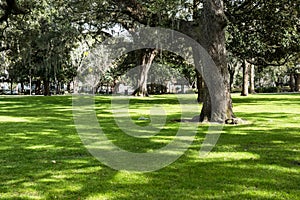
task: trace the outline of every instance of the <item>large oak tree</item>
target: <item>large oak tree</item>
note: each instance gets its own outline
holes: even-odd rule
[[[203,107],[200,116],[200,121],[208,120],[215,122],[225,122],[225,120],[230,119],[234,117],[229,89],[228,72],[226,62],[225,31],[227,20],[224,11],[223,1],[219,0],[206,0],[202,2],[195,0],[190,6],[193,15],[189,16],[175,18],[165,10],[159,10],[163,7],[161,3],[156,9],[150,7],[151,3],[147,1],[141,2],[137,0],[115,0],[115,2],[123,14],[127,15],[136,21],[142,24],[152,26],[162,26],[170,28],[177,29],[181,32],[189,36],[202,45],[208,52],[214,61],[223,77],[226,88],[223,94],[211,94],[211,96],[220,95],[226,98],[225,100],[227,103],[223,106],[219,106],[215,113],[211,113],[211,101],[209,93],[206,87],[204,95]],[[175,13],[184,8],[184,3],[179,5],[178,4],[169,2],[168,5],[174,9]],[[177,27],[173,25],[177,23]]]

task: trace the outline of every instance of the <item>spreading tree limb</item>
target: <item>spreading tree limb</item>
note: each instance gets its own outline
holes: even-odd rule
[[[4,9],[4,14],[0,19],[0,23],[1,23],[8,20],[9,16],[12,15],[26,14],[28,12],[24,9],[20,8],[17,4],[16,0],[6,0],[6,5],[2,5],[0,6],[3,11]]]

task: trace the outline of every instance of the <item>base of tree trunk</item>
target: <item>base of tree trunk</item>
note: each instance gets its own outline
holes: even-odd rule
[[[149,95],[147,91],[142,91],[141,88],[136,88],[138,89],[135,89],[133,93],[130,95],[134,96],[145,97],[149,97]]]
[[[241,124],[245,124],[248,123],[244,120],[239,118],[233,118],[229,119],[226,119],[225,121],[225,124],[233,125]],[[181,120],[177,120],[175,121],[182,122],[194,122],[207,123],[211,123],[207,120],[201,121],[200,119],[200,115],[196,115],[198,116],[194,116],[191,120],[185,120],[187,119]],[[220,122],[213,122],[215,123],[224,124],[224,123]]]

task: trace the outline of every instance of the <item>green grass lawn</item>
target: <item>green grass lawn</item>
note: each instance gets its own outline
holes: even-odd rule
[[[136,199],[236,199],[300,199],[300,94],[285,94],[271,95],[265,94],[246,97],[233,95],[234,111],[237,116],[248,121],[247,124],[224,126],[224,131],[212,152],[205,158],[198,158],[199,152],[208,125],[200,125],[195,140],[187,152],[172,164],[158,171],[145,173],[133,173],[125,171],[116,171],[102,164],[88,152],[82,143],[75,129],[72,114],[72,100],[70,96],[36,97],[20,97],[0,96],[0,199],[6,200],[25,199],[123,199],[127,200]],[[148,109],[155,104],[161,104],[168,112],[165,128],[158,135],[147,141],[127,136],[117,127],[111,112],[111,97],[96,97],[96,107],[98,119],[108,137],[121,147],[130,151],[142,152],[161,147],[170,142],[180,123],[173,120],[180,118],[180,112],[176,98],[172,96],[156,96],[146,99],[136,98],[130,101],[130,113],[133,120],[142,127],[149,122],[136,120],[141,116],[149,117]]]

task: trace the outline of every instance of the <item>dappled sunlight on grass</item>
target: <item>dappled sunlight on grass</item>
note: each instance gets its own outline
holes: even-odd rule
[[[300,94],[292,95],[252,95],[248,97],[233,95],[234,109],[237,116],[247,121],[246,124],[232,125],[225,125],[217,144],[211,153],[207,157],[199,158],[199,151],[208,129],[209,124],[198,124],[198,132],[194,141],[188,150],[174,163],[158,171],[147,173],[131,173],[124,171],[116,171],[102,164],[89,153],[82,143],[75,129],[72,113],[72,102],[70,96],[36,97],[0,97],[0,199],[6,200],[23,199],[120,199],[128,200],[135,199],[215,199],[220,200],[243,199],[299,199],[300,165]],[[99,123],[108,138],[122,148],[132,152],[149,152],[162,147],[172,141],[181,123],[187,132],[195,124],[175,122],[175,118],[180,120],[181,114],[175,95],[162,95],[144,99],[132,97],[129,111],[132,121],[136,126],[131,130],[152,136],[143,138],[135,138],[128,135],[117,126],[111,108],[111,96],[96,96],[96,111]],[[137,120],[142,116],[150,119],[150,110],[155,104],[163,107],[167,113],[166,122],[160,132],[153,136],[144,127],[150,124],[151,120],[145,121]],[[194,95],[188,95],[183,98],[194,98]],[[163,115],[156,113],[159,117]]]
[[[23,122],[30,122],[32,120],[36,120],[33,118],[27,118],[29,117],[25,118],[19,117],[3,116],[0,116],[0,123],[11,122],[16,122],[14,123]]]
[[[205,158],[205,163],[208,160],[220,160],[224,161],[231,160],[246,160],[250,159],[253,160],[258,159],[261,157],[257,154],[255,154],[247,152],[212,152],[206,157]]]
[[[58,148],[53,145],[33,145],[35,146],[25,147],[25,149],[45,149]]]

